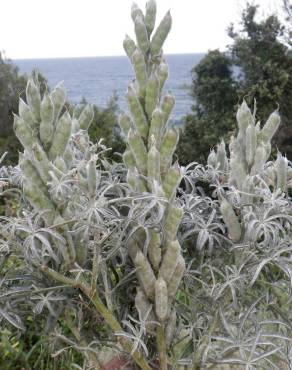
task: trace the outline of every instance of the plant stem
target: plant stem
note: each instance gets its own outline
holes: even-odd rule
[[[166,343],[165,338],[164,325],[162,324],[157,327],[157,343],[159,354],[159,366],[160,370],[167,370],[168,368],[167,362]]]

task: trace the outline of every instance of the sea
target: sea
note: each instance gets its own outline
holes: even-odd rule
[[[19,67],[20,72],[30,75],[33,69],[37,69],[47,79],[49,87],[52,88],[59,82],[63,80],[66,88],[68,100],[73,103],[78,103],[84,98],[90,103],[96,104],[99,107],[104,108],[115,93],[118,98],[118,105],[120,110],[127,110],[125,94],[128,84],[134,77],[134,73],[131,65],[126,56],[117,56],[115,57],[96,57],[41,59],[20,59],[12,61]],[[165,56],[169,67],[169,78],[166,84],[165,91],[170,92],[175,96],[176,104],[172,116],[174,123],[179,124],[183,122],[183,116],[191,112],[191,108],[193,101],[190,95],[191,77],[191,69],[203,58],[204,54],[173,54]]]

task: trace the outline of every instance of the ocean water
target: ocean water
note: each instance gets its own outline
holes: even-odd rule
[[[88,102],[93,103],[100,107],[105,107],[108,101],[113,95],[114,91],[117,95],[119,108],[125,110],[126,104],[124,96],[129,82],[133,79],[133,71],[127,57],[121,56],[115,57],[99,57],[77,58],[37,59],[14,60],[14,62],[19,68],[22,73],[30,74],[34,68],[39,70],[46,78],[51,89],[60,81],[64,81],[68,96],[69,101],[77,103],[84,97]],[[191,110],[192,100],[189,94],[191,79],[191,70],[202,58],[204,54],[178,54],[165,56],[169,66],[169,78],[166,85],[166,91],[170,91],[176,97],[176,103],[172,117],[177,123],[181,121],[181,118]]]

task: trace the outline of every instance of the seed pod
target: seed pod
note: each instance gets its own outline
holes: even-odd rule
[[[51,94],[51,99],[53,103],[54,107],[54,120],[56,120],[58,119],[64,105],[66,101],[66,91],[63,82],[61,82],[55,87]]]
[[[83,232],[80,232],[76,234],[73,241],[75,248],[75,257],[77,264],[81,267],[83,267],[87,261],[88,251],[87,244],[88,246],[88,238],[87,234]]]
[[[249,166],[251,166],[252,165],[254,161],[256,148],[257,144],[257,140],[256,129],[254,125],[250,124],[249,124],[246,130],[246,160]]]
[[[185,261],[181,254],[179,255],[177,264],[173,275],[168,285],[168,294],[170,299],[173,299],[175,296],[178,290],[180,284],[185,272],[186,268]]]
[[[137,17],[142,17],[140,18],[144,19],[144,16],[142,11],[135,2],[134,4],[133,2],[131,9],[131,16],[134,23],[135,23],[135,21]]]
[[[155,74],[151,74],[147,84],[146,91],[145,108],[148,118],[150,119],[154,110],[158,103],[159,97],[159,81],[156,75]]]
[[[217,156],[214,150],[212,150],[209,155],[207,161],[208,166],[212,166],[214,168],[218,167],[217,166]]]
[[[131,234],[127,241],[127,251],[133,262],[135,262],[135,260],[137,253],[143,249],[146,239],[146,233],[144,229],[145,228],[140,227],[139,228],[135,230],[135,232]]]
[[[33,164],[32,161],[20,153],[20,158],[19,165],[27,181],[29,181],[42,191],[45,195],[47,192],[47,188],[45,184],[42,180],[39,173]]]
[[[73,163],[73,159],[74,160],[72,151],[69,145],[68,145],[65,150],[63,157],[65,161],[66,165],[67,168],[70,169]]]
[[[143,253],[139,250],[136,255],[134,262],[135,266],[137,269],[137,276],[142,287],[145,293],[148,298],[153,299],[154,297],[155,287],[155,283],[156,279],[153,271],[148,261],[145,257]]]
[[[176,324],[177,317],[175,307],[171,312],[170,316],[165,329],[165,336],[166,344],[167,348],[169,348],[173,339],[176,328],[177,327]]]
[[[31,128],[28,123],[16,115],[14,115],[14,120],[13,127],[16,135],[19,140],[24,148],[28,150],[32,149],[33,145],[37,139],[33,133]]]
[[[176,239],[179,226],[182,218],[183,212],[182,207],[176,204],[169,204],[163,230],[165,239],[166,240],[170,242]]]
[[[220,171],[224,171],[227,169],[227,165],[228,161],[225,148],[225,144],[224,140],[221,140],[221,142],[218,146],[217,151],[217,158],[218,168]]]
[[[138,312],[139,312],[139,316],[141,319],[145,319],[146,315],[148,315],[146,321],[146,329],[148,333],[154,334],[155,330],[155,324],[154,324],[155,319],[154,315],[153,310],[151,310],[152,306],[151,304],[145,295],[143,291],[143,290],[138,287],[137,289],[137,293],[135,297],[135,306]],[[149,321],[152,321],[153,323],[149,323]]]
[[[156,56],[159,55],[164,42],[166,39],[169,32],[171,28],[172,20],[170,13],[171,12],[167,12],[167,14],[166,14],[157,28],[155,34],[154,34],[150,44],[150,49],[152,56]]]
[[[260,140],[261,140],[266,143],[270,141],[271,141],[279,126],[281,121],[278,111],[274,111],[269,117],[266,123],[260,132],[260,136],[259,134]]]
[[[51,168],[46,152],[44,151],[42,147],[39,143],[35,142],[33,145],[32,149],[33,157],[33,163],[34,165],[37,169],[39,173],[41,178],[46,185],[48,183],[47,182],[51,180],[51,178],[49,172]]]
[[[80,115],[78,119],[80,129],[83,130],[88,130],[89,127],[93,120],[94,116],[94,111],[92,105],[88,104],[84,107],[84,108]]]
[[[123,161],[125,165],[126,165],[128,169],[133,169],[135,166],[135,160],[130,150],[126,150],[123,154]]]
[[[146,148],[143,141],[141,137],[138,133],[131,129],[130,130],[128,136],[128,141],[131,152],[135,160],[138,169],[141,174],[146,175],[147,173],[147,153]]]
[[[220,203],[220,209],[224,222],[226,225],[228,230],[229,236],[232,241],[237,242],[240,240],[241,234],[241,227],[238,218],[233,209],[233,208],[229,202],[224,198],[222,198]]]
[[[40,116],[40,109],[41,99],[39,90],[35,83],[33,79],[30,78],[28,81],[26,89],[26,96],[27,102],[37,120],[39,120]]]
[[[136,46],[134,41],[127,35],[126,35],[124,40],[123,42],[123,46],[126,53],[129,59],[132,60],[132,56],[135,50],[136,50]]]
[[[126,96],[129,106],[131,114],[135,124],[138,131],[142,137],[146,138],[148,134],[148,123],[142,107],[137,97],[134,89],[132,85],[129,85],[128,90]]]
[[[287,183],[287,177],[288,163],[287,158],[281,155],[281,153],[278,153],[277,156],[276,164],[277,178],[277,188],[282,190],[284,192],[286,191]]]
[[[157,75],[159,82],[159,86],[160,92],[161,92],[164,86],[166,80],[167,80],[169,72],[167,63],[163,60],[162,60],[158,66],[157,71]]]
[[[146,66],[144,57],[142,53],[139,49],[136,49],[133,54],[132,57],[132,63],[135,73],[139,88],[139,95],[141,98],[145,98],[146,88],[147,74],[146,70]]]
[[[160,182],[160,154],[156,147],[154,136],[153,138],[154,140],[148,153],[147,166],[147,175],[150,181],[156,180],[156,181]]]
[[[62,173],[63,173],[63,174],[67,172],[67,166],[65,161],[62,157],[58,156],[57,156],[53,163],[56,168]]]
[[[175,151],[178,142],[179,136],[178,132],[176,129],[172,128],[167,130],[162,140],[160,148],[161,160],[160,165],[161,163],[161,173],[164,174],[166,173],[168,169],[172,162],[173,155]]]
[[[176,163],[168,170],[163,179],[163,185],[162,183],[164,193],[166,198],[169,202],[173,202],[172,201],[176,195],[176,192],[181,180],[181,172],[178,163]]]
[[[119,120],[118,121],[122,131],[125,136],[126,138],[127,136],[129,131],[132,125],[131,119],[130,118],[127,114],[123,113],[122,112],[119,116]]]
[[[97,185],[97,180],[96,165],[96,161],[93,157],[87,164],[86,169],[87,173],[88,189],[89,193],[91,194],[95,194]]]
[[[168,312],[168,302],[167,285],[163,278],[160,277],[156,280],[155,285],[155,309],[156,315],[160,322],[162,322],[166,320]]]
[[[58,121],[56,127],[51,147],[49,151],[49,156],[51,160],[54,160],[58,155],[62,156],[65,150],[69,140],[71,133],[71,118],[68,112],[65,112]]]
[[[155,25],[156,15],[156,1],[154,0],[149,0],[146,4],[145,23],[148,34],[150,36],[153,30]]]
[[[158,271],[161,260],[161,242],[159,234],[155,232],[151,232],[151,236],[148,247],[147,253],[152,266],[155,271]]]
[[[159,148],[162,135],[162,133],[164,122],[164,118],[163,113],[160,108],[156,108],[153,112],[152,115],[150,127],[149,131],[148,142],[148,147],[150,147],[150,138],[153,137],[155,138],[156,146]]]
[[[175,104],[175,99],[172,95],[168,94],[163,97],[161,105],[161,109],[164,115],[164,123],[166,124],[168,121]]]
[[[159,277],[161,277],[168,283],[169,283],[174,272],[177,264],[181,249],[179,242],[177,240],[170,242],[166,242],[166,251],[163,257],[159,272]]]
[[[28,105],[20,98],[19,101],[19,117],[23,120],[27,122],[32,129],[35,127],[36,123],[36,118],[35,118],[33,113]]]
[[[247,176],[243,183],[242,187],[241,202],[242,205],[249,204],[253,203],[254,195],[253,197],[254,191],[254,185],[252,176]]]
[[[52,140],[54,129],[53,120],[54,122],[54,107],[50,97],[47,93],[45,95],[41,103],[40,115],[41,119],[39,131],[40,138],[42,143],[46,146],[50,144]]]
[[[254,124],[254,119],[252,114],[245,100],[244,99],[241,105],[238,109],[236,116],[237,121],[238,125],[240,131],[245,132],[245,131],[249,124]]]
[[[241,190],[242,184],[244,181],[247,175],[243,161],[242,161],[237,153],[233,153],[233,154],[230,159],[230,180],[236,183],[239,190]]]
[[[149,39],[145,23],[144,22],[144,18],[143,18],[140,16],[136,16],[134,23],[135,23],[135,31],[137,43],[139,47],[143,53],[145,55],[149,49],[150,44],[149,43]]]
[[[251,175],[256,175],[262,172],[264,167],[264,165],[267,159],[267,152],[262,142],[257,147],[256,149],[255,156],[254,164],[253,165],[250,172]]]

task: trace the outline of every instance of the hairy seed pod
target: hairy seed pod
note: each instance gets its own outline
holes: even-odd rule
[[[151,334],[155,334],[155,322],[154,324],[155,318],[154,313],[152,309],[152,305],[147,298],[142,289],[138,287],[137,292],[135,298],[135,306],[139,314],[140,319],[146,320],[145,319],[147,314],[146,325],[146,331]]]
[[[256,175],[262,172],[264,167],[264,165],[267,159],[267,152],[265,147],[263,143],[261,141],[257,148],[256,148],[254,164],[253,165],[250,172],[251,175]]]
[[[77,264],[81,267],[83,267],[87,261],[88,251],[87,244],[88,246],[88,237],[86,233],[80,232],[76,234],[73,241],[75,248],[75,257]]]
[[[54,107],[51,99],[49,95],[47,94],[46,93],[41,103],[40,115],[41,119],[39,131],[40,139],[42,143],[46,146],[50,144],[52,140],[54,129],[53,120],[54,122]]]
[[[132,60],[132,58],[133,54],[136,49],[136,45],[134,41],[127,35],[126,35],[124,40],[123,42],[123,46],[126,53],[129,59]]]
[[[170,241],[170,242],[176,239],[178,230],[183,214],[183,208],[176,204],[169,204],[167,211],[167,215],[166,216],[164,226],[164,230],[163,228],[165,240]]]
[[[39,173],[33,164],[32,161],[20,153],[20,158],[19,165],[26,179],[36,186],[38,188],[45,194],[47,193],[47,188],[45,184],[42,180]]]
[[[135,232],[131,234],[126,243],[127,249],[127,251],[132,261],[134,262],[136,257],[137,253],[143,249],[146,239],[146,233],[144,229],[145,228],[140,227],[139,228],[135,230]]]
[[[65,160],[64,161],[63,157],[57,156],[53,163],[54,165],[60,172],[65,173],[67,172],[67,166]]]
[[[249,124],[246,130],[246,160],[249,166],[253,166],[252,165],[254,161],[256,148],[257,144],[257,140],[256,129],[254,125],[253,124]]]
[[[166,124],[168,121],[175,104],[175,99],[172,95],[168,94],[163,97],[161,105],[161,109],[164,115],[164,123]]]
[[[168,312],[168,300],[167,285],[163,278],[160,277],[156,280],[155,285],[155,309],[156,315],[159,321],[162,322],[166,320]]]
[[[162,183],[164,193],[167,200],[170,202],[175,198],[177,189],[180,183],[181,179],[181,175],[180,166],[176,163],[168,170],[163,179],[163,185]]]
[[[159,86],[160,94],[164,86],[166,80],[167,80],[169,73],[168,67],[167,63],[163,60],[162,60],[159,65],[157,69],[157,75],[159,82]]]
[[[146,66],[144,57],[142,53],[139,49],[136,49],[133,54],[132,57],[132,63],[135,73],[136,79],[138,83],[139,89],[139,95],[141,98],[145,98],[146,88],[147,74],[146,70]]]
[[[123,161],[125,165],[126,165],[128,169],[133,169],[135,166],[135,160],[130,150],[126,150],[123,154]]]
[[[24,148],[30,151],[32,149],[33,145],[37,139],[35,135],[33,133],[28,123],[16,115],[14,115],[14,120],[13,127],[16,135],[19,140]]]
[[[36,126],[36,119],[32,111],[28,105],[20,98],[19,101],[19,117],[23,120],[27,122],[32,129]]]
[[[62,156],[67,146],[71,133],[71,118],[68,112],[65,112],[58,121],[56,127],[51,147],[49,151],[49,156],[51,160],[54,160],[58,155]]]
[[[30,78],[28,81],[26,89],[26,96],[27,102],[37,120],[41,119],[40,118],[40,109],[41,99],[39,90],[35,83],[33,79]]]
[[[152,115],[148,139],[148,147],[150,147],[150,138],[153,137],[155,138],[156,146],[159,147],[160,145],[164,123],[164,118],[163,113],[160,108],[156,108],[153,112]]]
[[[73,153],[69,145],[68,145],[65,150],[63,157],[65,161],[66,165],[67,168],[70,169],[73,163],[74,158],[73,157]]]
[[[177,130],[173,128],[167,130],[162,140],[160,148],[161,160],[161,172],[162,174],[166,174],[169,168],[172,163],[172,159],[179,139],[179,135]]]
[[[153,30],[155,25],[156,15],[156,10],[157,12],[156,5],[156,1],[154,0],[150,0],[146,3],[145,22],[146,28],[149,36],[150,36]]]
[[[35,142],[32,147],[32,151],[31,151],[33,155],[32,157],[34,166],[35,166],[39,173],[41,178],[46,185],[48,183],[47,182],[51,180],[51,176],[50,176],[49,172],[51,169],[51,165],[49,161],[46,153],[43,149],[43,148],[39,143]]]
[[[175,296],[178,290],[178,289],[183,277],[186,270],[186,266],[184,258],[183,259],[182,255],[179,255],[177,264],[173,275],[168,285],[168,294],[170,299],[173,299]]]
[[[140,49],[143,53],[144,55],[148,52],[150,44],[148,35],[145,23],[144,22],[144,18],[143,18],[140,16],[136,16],[134,23],[135,23],[135,31],[137,43]]]
[[[127,137],[129,131],[132,125],[131,119],[130,118],[127,114],[123,113],[122,112],[119,116],[119,120],[118,121],[122,131],[125,136]]]
[[[278,153],[277,155],[277,159],[275,165],[276,165],[277,179],[277,188],[282,190],[284,192],[286,191],[287,183],[287,177],[288,163],[287,158],[281,155],[281,153]]]
[[[211,151],[208,157],[207,162],[208,166],[212,166],[214,168],[218,167],[217,166],[217,156],[214,150],[211,150]]]
[[[96,189],[97,185],[97,181],[96,164],[96,160],[92,158],[87,164],[86,168],[88,185],[88,190],[90,194],[95,194]]]
[[[140,18],[144,19],[144,16],[142,11],[136,3],[133,3],[131,9],[131,16],[134,23],[135,23],[135,21],[137,17],[142,17]]]
[[[66,91],[63,82],[61,82],[54,88],[51,94],[51,99],[53,103],[54,107],[54,120],[57,120],[63,108],[66,101]]]
[[[240,240],[241,234],[241,227],[238,218],[233,209],[233,208],[229,202],[224,198],[222,198],[220,202],[220,209],[224,222],[227,227],[229,236],[232,241],[237,242]]]
[[[249,124],[254,124],[254,121],[253,116],[245,100],[244,99],[241,105],[238,109],[236,116],[237,121],[238,125],[240,131],[245,132],[245,131]]]
[[[222,139],[220,144],[218,145],[217,150],[217,158],[218,168],[220,171],[224,171],[227,169],[227,165],[228,161],[226,152],[225,147],[225,143],[223,139]]]
[[[80,129],[83,130],[88,130],[89,127],[93,120],[94,116],[94,111],[92,105],[88,104],[87,104],[82,111],[78,119]]]
[[[157,28],[155,34],[154,34],[150,44],[150,49],[152,56],[156,56],[160,54],[161,49],[164,43],[171,28],[172,20],[170,13],[171,12],[167,12],[167,14],[166,14]]]
[[[147,166],[147,175],[150,181],[156,180],[157,182],[161,182],[160,175],[160,154],[156,147],[154,136],[153,138],[154,140],[148,153]]]
[[[152,73],[148,81],[146,89],[145,108],[148,118],[150,119],[154,110],[158,103],[159,97],[159,81],[156,75]]]
[[[177,326],[176,325],[177,317],[175,308],[173,309],[172,310],[170,316],[165,329],[165,339],[167,348],[170,348],[172,340],[173,340],[174,334]]]
[[[254,191],[254,185],[252,176],[250,176],[248,175],[244,181],[242,185],[242,191],[243,193],[241,195],[241,204],[243,205],[247,204],[251,204],[253,203],[254,195],[253,197]]]
[[[260,136],[259,134],[260,140],[261,140],[266,143],[270,141],[271,141],[279,126],[281,121],[279,113],[276,111],[274,111],[269,117],[266,123],[260,132]]]
[[[247,175],[245,167],[242,160],[240,159],[240,155],[236,154],[238,153],[233,153],[233,154],[230,159],[230,179],[231,183],[232,181],[236,183],[239,190],[241,190],[242,184],[244,181]]]
[[[128,141],[131,152],[135,160],[135,162],[140,173],[144,175],[147,175],[147,151],[143,141],[139,133],[134,131],[133,129],[130,129],[128,136]]]
[[[129,84],[128,90],[126,96],[129,106],[132,117],[138,131],[142,137],[146,138],[148,134],[148,123],[142,107],[136,94],[133,86]]]
[[[139,250],[136,255],[134,262],[135,266],[137,269],[137,276],[142,287],[145,293],[148,298],[153,299],[154,297],[155,287],[155,283],[156,279],[153,271],[150,264],[141,251]]]
[[[155,271],[158,271],[161,260],[161,242],[159,234],[153,231],[151,233],[151,237],[149,243],[147,253],[152,266]]]
[[[168,284],[174,272],[177,264],[181,249],[179,242],[176,239],[175,241],[169,242],[166,243],[166,251],[163,257],[159,272],[159,277],[162,277]]]

